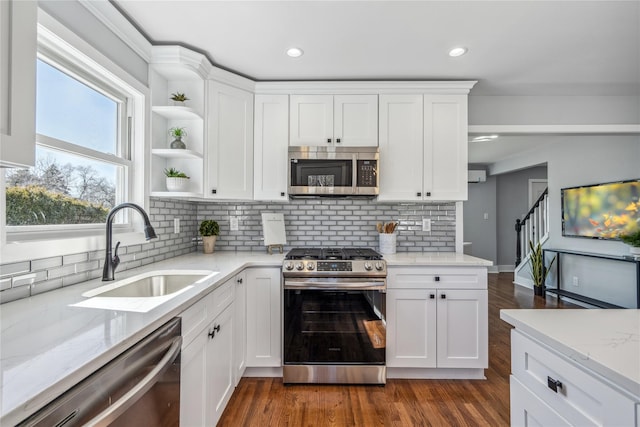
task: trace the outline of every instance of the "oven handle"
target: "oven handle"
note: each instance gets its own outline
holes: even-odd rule
[[[284,289],[317,290],[376,290],[386,293],[386,283],[383,281],[371,281],[353,282],[349,281],[337,282],[331,282],[315,281],[311,280],[307,281],[299,281],[285,280],[284,285]]]
[[[163,357],[158,363],[142,380],[126,393],[118,400],[86,424],[90,426],[107,426],[110,424],[136,402],[152,387],[171,365],[180,352],[182,341],[182,337],[178,336],[173,339],[171,345]]]

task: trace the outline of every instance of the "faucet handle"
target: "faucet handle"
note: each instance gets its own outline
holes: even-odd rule
[[[119,240],[116,244],[114,252],[113,261],[113,270],[114,272],[120,262],[120,259],[118,255],[118,250],[121,243]]]

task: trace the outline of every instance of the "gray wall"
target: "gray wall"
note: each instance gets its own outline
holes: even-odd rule
[[[463,241],[472,243],[469,250],[465,249],[465,253],[485,259],[493,261],[494,265],[498,265],[497,250],[497,241],[496,237],[497,229],[497,176],[488,176],[486,182],[469,184],[468,191],[468,200],[463,203],[463,216],[464,220],[463,231]],[[486,213],[488,218],[484,219]]]
[[[535,167],[527,169],[497,176],[497,183],[496,187],[497,197],[497,255],[498,265],[514,267],[515,260],[516,236],[515,227],[515,220],[524,217],[530,208],[528,201],[528,179],[547,179],[547,167]]]
[[[39,2],[39,7],[87,42],[112,61],[145,85],[148,83],[148,64],[126,44],[82,5],[77,1],[66,1],[48,0]]]

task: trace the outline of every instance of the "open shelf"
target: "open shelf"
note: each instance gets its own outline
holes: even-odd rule
[[[152,111],[167,119],[180,120],[193,120],[202,119],[202,116],[194,109],[189,107],[181,106],[153,106]]]
[[[153,191],[149,194],[153,197],[176,198],[202,198],[202,193],[190,192],[166,191]]]
[[[548,293],[553,293],[560,297],[565,297],[570,298],[574,300],[582,302],[601,308],[621,309],[625,307],[623,307],[612,304],[572,292],[554,288],[548,287],[544,289]]]
[[[186,149],[157,149],[152,149],[152,154],[155,155],[166,158],[171,158],[194,159],[202,159],[203,155],[200,153],[192,150]]]

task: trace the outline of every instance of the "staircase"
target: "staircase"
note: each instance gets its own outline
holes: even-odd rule
[[[535,247],[539,242],[542,246],[548,238],[549,224],[548,193],[548,187],[542,193],[522,220],[517,219],[515,224],[516,236],[516,255],[514,275],[514,283],[525,286],[532,287],[532,282],[530,277],[529,262],[529,256],[530,252],[529,241],[531,241]]]

